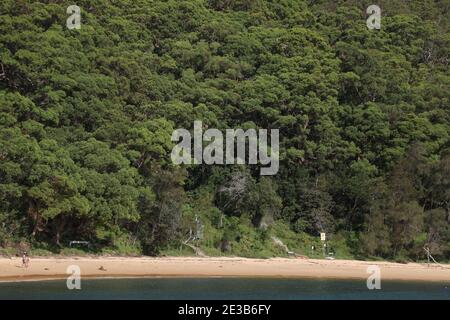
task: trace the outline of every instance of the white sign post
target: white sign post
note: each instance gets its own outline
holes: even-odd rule
[[[325,259],[326,253],[326,233],[320,233],[320,236],[321,240],[323,243],[322,250],[323,248],[323,255]]]

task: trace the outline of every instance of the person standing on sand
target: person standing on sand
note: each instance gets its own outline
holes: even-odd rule
[[[30,259],[29,258],[27,254],[27,252],[23,252],[22,261],[22,266],[26,268],[28,268]]]

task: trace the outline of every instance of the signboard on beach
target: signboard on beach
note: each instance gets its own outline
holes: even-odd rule
[[[326,241],[326,233],[320,233],[321,242],[322,241]]]

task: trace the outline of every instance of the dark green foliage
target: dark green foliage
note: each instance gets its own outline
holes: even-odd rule
[[[83,13],[81,30],[66,29],[66,1],[26,1],[2,0],[0,10],[0,247],[26,242],[38,247],[63,248],[71,240],[90,240],[94,249],[151,254],[180,246],[197,226],[194,220],[197,213],[204,228],[204,237],[195,242],[207,252],[267,256],[284,252],[271,241],[271,234],[298,248],[308,248],[307,240],[325,231],[353,255],[422,259],[426,245],[438,259],[450,259],[450,147],[449,0],[379,1],[382,11],[382,30],[367,30],[365,11],[371,1],[341,0],[259,0],[77,1]],[[185,168],[174,167],[170,159],[172,131],[177,128],[192,129],[194,119],[211,128],[280,128],[280,171],[275,177],[260,177],[256,167],[198,165]]]

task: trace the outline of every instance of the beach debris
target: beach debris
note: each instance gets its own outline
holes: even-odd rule
[[[100,266],[99,270],[102,271],[108,271],[102,266]]]

